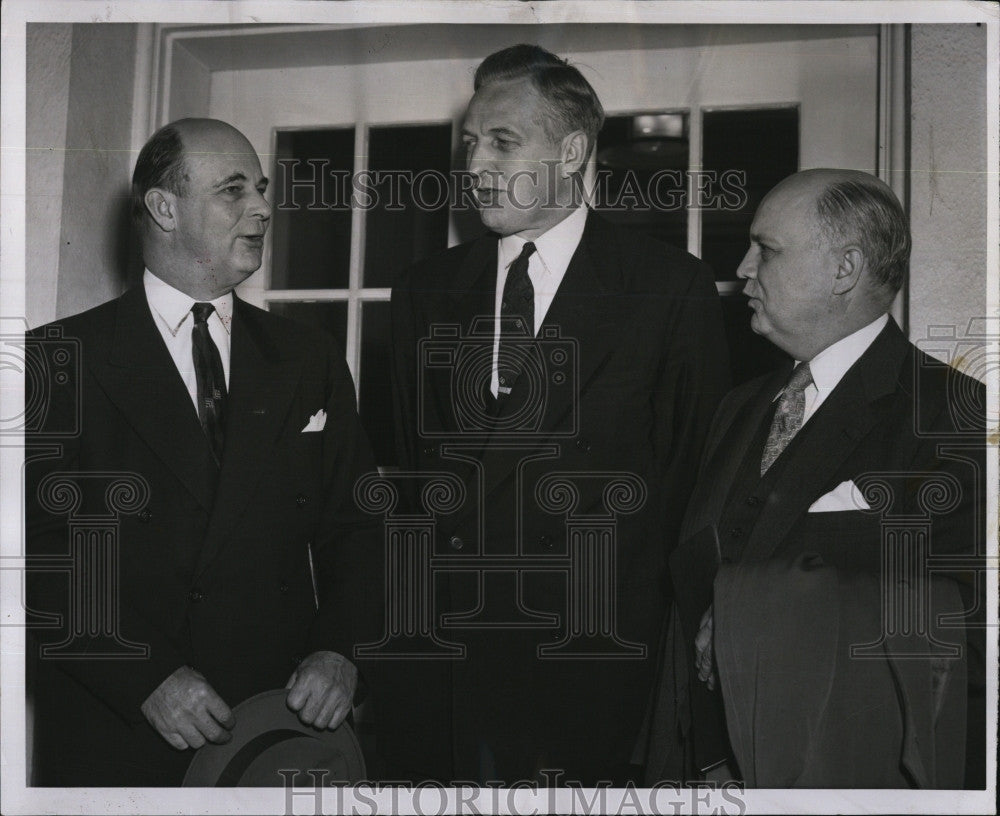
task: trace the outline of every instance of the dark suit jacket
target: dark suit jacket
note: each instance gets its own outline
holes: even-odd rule
[[[324,335],[235,300],[232,326],[230,392],[222,470],[213,472],[206,441],[189,396],[156,327],[140,285],[114,301],[35,331],[28,349],[44,358],[59,332],[79,356],[79,372],[68,385],[41,384],[50,401],[44,427],[27,437],[26,491],[29,607],[37,613],[59,613],[63,625],[34,632],[42,645],[56,646],[81,619],[70,605],[68,574],[38,569],[46,557],[64,560],[85,515],[117,530],[117,594],[113,628],[117,639],[147,647],[140,656],[87,659],[86,653],[122,653],[108,637],[78,640],[73,650],[86,655],[69,659],[60,651],[39,658],[34,693],[37,783],[60,785],[178,785],[192,751],[176,752],[144,721],[140,704],[173,671],[184,664],[197,668],[231,707],[255,693],[284,686],[299,659],[316,649],[331,649],[350,657],[353,643],[377,636],[380,624],[367,605],[381,543],[366,530],[371,521],[353,508],[352,490],[356,477],[375,468],[356,412],[354,387],[340,349]],[[66,482],[78,486],[81,501],[74,507],[59,502],[56,492]],[[69,424],[77,411],[80,431],[74,438],[47,437],[46,432]],[[134,486],[132,499],[106,491],[115,473]],[[323,432],[301,433],[311,416],[323,409],[328,417]],[[74,580],[99,581],[102,564],[92,560]],[[46,458],[46,442],[61,442],[55,458]]]
[[[914,348],[891,320],[775,463],[776,474],[767,491],[737,481],[739,471],[773,412],[773,399],[789,377],[787,368],[743,385],[726,396],[713,422],[703,465],[671,566],[680,601],[665,654],[675,660],[663,668],[648,747],[647,777],[674,778],[692,773],[692,742],[695,766],[725,757],[725,747],[715,744],[713,702],[693,673],[693,634],[714,593],[716,651],[730,743],[748,785],[826,787],[961,786],[965,727],[964,664],[956,660],[902,659],[914,645],[890,625],[882,637],[883,543],[888,527],[902,519],[929,525],[929,556],[970,555],[981,552],[984,497],[984,387]],[[959,559],[956,570],[937,572],[919,597],[922,605],[932,598],[934,615],[961,610],[955,577],[966,579],[973,561]],[[876,511],[807,512],[812,503],[847,480],[874,486],[865,495]],[[962,628],[940,629],[930,620],[935,636],[962,646]],[[850,658],[851,645],[877,643],[867,659]],[[719,525],[741,515],[748,520],[730,530]],[[891,586],[891,592],[916,593],[915,585]],[[939,495],[920,486],[936,482]],[[888,485],[885,493],[871,479]]]
[[[581,241],[532,348],[538,376],[525,369],[494,420],[487,414],[498,239],[488,235],[418,264],[401,277],[393,291],[394,372],[405,469],[454,474],[463,483],[465,499],[456,510],[436,514],[435,620],[441,639],[465,646],[465,656],[449,661],[411,661],[406,670],[406,686],[385,694],[392,713],[378,713],[397,730],[384,747],[391,772],[472,780],[494,771],[500,779],[530,778],[541,768],[562,769],[570,780],[621,779],[650,683],[659,622],[669,597],[665,566],[693,480],[708,421],[730,376],[719,302],[709,267],[684,252],[612,225],[590,212]],[[581,589],[583,563],[572,573],[569,561],[583,552],[568,533],[569,522],[612,522],[615,539],[609,545],[607,599]],[[614,637],[592,639],[589,650],[605,649],[604,656],[540,653],[541,646],[559,643],[571,628],[573,592],[586,592]]]

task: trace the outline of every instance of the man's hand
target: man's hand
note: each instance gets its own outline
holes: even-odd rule
[[[207,742],[222,744],[232,739],[229,731],[235,722],[229,707],[214,690],[200,672],[188,666],[183,666],[175,671],[154,690],[141,706],[141,711],[149,723],[170,745],[179,750],[190,748],[198,749]]]
[[[714,665],[713,648],[713,609],[711,605],[703,615],[695,639],[695,662],[698,673],[699,680],[706,682],[709,689],[714,690],[717,683],[717,676]]]
[[[298,713],[300,721],[319,729],[336,729],[344,720],[351,710],[358,679],[357,669],[351,662],[336,652],[328,651],[318,651],[307,656],[293,673],[286,685],[288,691],[287,706]]]

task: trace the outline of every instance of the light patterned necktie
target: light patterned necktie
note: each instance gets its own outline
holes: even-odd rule
[[[803,424],[805,404],[805,389],[814,382],[808,363],[800,363],[795,369],[779,399],[762,456],[760,471],[762,476],[784,450]]]

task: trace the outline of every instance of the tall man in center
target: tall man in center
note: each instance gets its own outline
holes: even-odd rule
[[[710,269],[691,254],[611,225],[586,207],[578,191],[605,114],[593,89],[577,69],[537,46],[518,45],[493,54],[479,66],[462,131],[486,235],[422,262],[402,275],[392,293],[394,365],[403,470],[447,474],[462,482],[460,507],[436,515],[431,558],[434,636],[442,645],[433,658],[392,664],[396,692],[384,695],[380,719],[393,730],[381,747],[391,776],[448,780],[622,783],[631,777],[630,752],[650,689],[660,626],[669,600],[666,562],[688,499],[709,420],[730,379],[720,305]]]

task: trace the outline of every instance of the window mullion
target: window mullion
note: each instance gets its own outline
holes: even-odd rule
[[[351,244],[349,275],[349,289],[346,346],[345,350],[347,362],[355,383],[356,393],[360,397],[361,321],[362,300],[361,295],[364,261],[366,210],[355,205],[352,197]],[[367,123],[357,122],[355,130],[355,157],[353,170],[356,175],[368,171],[368,151],[369,133]]]

